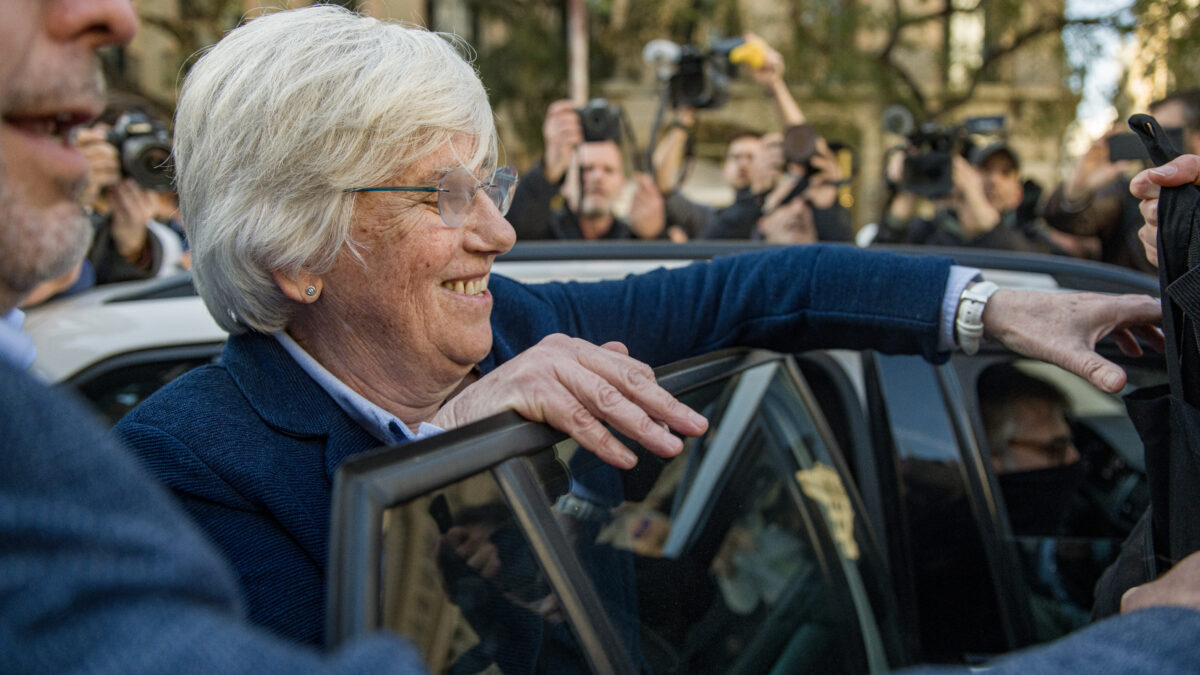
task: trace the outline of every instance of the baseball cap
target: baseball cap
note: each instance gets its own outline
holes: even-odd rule
[[[1020,163],[1020,159],[1016,152],[1005,142],[997,142],[989,145],[977,148],[971,153],[970,158],[971,164],[977,166],[981,165],[994,155],[1001,152],[1007,154],[1013,162],[1019,169]]]

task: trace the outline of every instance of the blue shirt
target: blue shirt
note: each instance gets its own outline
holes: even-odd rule
[[[36,349],[30,337],[21,331],[24,319],[24,313],[14,308],[0,319],[0,357],[19,370],[27,370],[32,364],[36,356]]]

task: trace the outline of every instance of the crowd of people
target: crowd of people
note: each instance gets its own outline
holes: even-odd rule
[[[49,281],[77,273],[86,256],[95,275],[158,274],[167,263],[167,245],[149,221],[169,217],[124,177],[90,159],[104,129],[77,129],[104,108],[95,50],[130,39],[138,22],[127,0],[0,0],[0,108],[4,122],[0,172],[0,425],[5,437],[0,503],[0,671],[55,672],[83,668],[99,672],[422,672],[415,650],[395,636],[371,636],[322,653],[331,477],[346,456],[384,444],[404,444],[508,410],[556,427],[615,468],[630,468],[637,458],[606,425],[654,454],[672,458],[709,423],[656,384],[651,367],[734,345],[793,351],[824,347],[869,348],[945,361],[954,349],[973,353],[984,336],[1023,356],[1055,363],[1110,393],[1122,389],[1126,373],[1095,352],[1096,341],[1111,333],[1130,355],[1161,344],[1161,308],[1154,298],[999,289],[951,260],[832,246],[783,246],[603,283],[526,285],[491,274],[491,264],[529,227],[588,238],[618,231],[645,238],[693,236],[718,227],[806,244],[846,225],[835,196],[841,178],[828,143],[805,126],[781,82],[782,62],[770,55],[761,71],[789,127],[781,136],[743,137],[727,164],[751,216],[675,201],[697,221],[670,222],[658,175],[636,179],[654,205],[619,218],[610,205],[621,176],[611,144],[585,143],[562,106],[552,107],[540,195],[520,191],[510,167],[498,167],[496,127],[482,82],[455,42],[421,29],[382,22],[328,4],[271,13],[235,29],[197,60],[183,82],[175,125],[175,184],[197,290],[214,317],[231,335],[220,362],[191,371],[146,400],[105,437],[75,401],[25,375],[31,348],[16,307]],[[1137,610],[1013,663],[1090,664],[1097,649],[1120,650],[1111,660],[1161,672],[1194,651],[1200,616],[1187,593],[1200,558],[1135,592]],[[529,200],[546,196],[571,170],[562,156],[575,156],[584,188],[564,201],[562,214]],[[1144,181],[1134,183],[1143,201],[1156,197]]]
[[[777,118],[774,128],[733,130],[720,170],[731,201],[719,206],[692,200],[681,190],[699,111],[685,105],[674,106],[672,119],[653,150],[650,168],[631,172],[637,152],[614,121],[608,137],[586,139],[579,109],[568,99],[551,103],[543,123],[543,156],[519,179],[509,214],[519,240],[750,240],[781,244],[853,243],[858,228],[839,198],[839,190],[850,182],[830,144],[810,124],[784,81],[784,58],[754,34],[748,35],[763,58],[750,72],[773,102]],[[1108,139],[1122,130],[1116,128],[1092,144],[1063,183],[1048,194],[1038,184],[1021,176],[1021,157],[1005,139],[959,149],[948,160],[945,192],[932,195],[907,183],[905,163],[920,148],[899,146],[888,151],[885,175],[889,196],[868,238],[858,243],[896,243],[993,248],[1056,254],[1103,261],[1151,272],[1136,235],[1140,220],[1128,187],[1134,161],[1109,159]],[[190,268],[190,252],[179,221],[177,199],[172,184],[131,175],[114,127],[132,116],[166,135],[166,124],[139,106],[117,101],[76,136],[89,162],[88,184],[77,199],[92,221],[94,233],[87,257],[61,276],[43,283],[22,301],[25,308],[102,284],[166,276]],[[1182,130],[1186,150],[1200,151],[1200,91],[1184,91],[1149,106],[1165,127]]]
[[[519,239],[634,239],[684,241],[699,239],[755,240],[784,244],[855,241],[858,228],[838,197],[840,187],[850,182],[829,142],[813,129],[783,80],[784,62],[780,54],[751,33],[745,39],[757,42],[764,58],[751,74],[772,100],[778,116],[773,129],[736,129],[729,137],[721,170],[732,201],[719,207],[690,200],[679,187],[699,111],[680,104],[654,149],[649,170],[630,172],[632,149],[617,128],[611,138],[585,140],[579,113],[569,100],[556,101],[549,107],[543,128],[544,157],[522,178],[511,211]],[[897,243],[989,248],[1055,254],[1106,262],[1151,272],[1136,235],[1141,221],[1127,186],[1139,162],[1109,157],[1109,139],[1128,130],[1114,128],[1091,145],[1062,184],[1049,191],[1021,174],[1021,157],[998,128],[978,140],[957,138],[945,157],[944,189],[932,190],[907,174],[906,163],[923,150],[912,143],[888,150],[885,170],[888,198],[872,227],[873,237],[858,243]],[[1151,104],[1149,110],[1166,128],[1181,130],[1185,151],[1200,151],[1200,91],[1181,91]]]

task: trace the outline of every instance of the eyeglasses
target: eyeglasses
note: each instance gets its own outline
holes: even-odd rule
[[[477,191],[481,190],[495,204],[501,215],[505,215],[510,207],[517,180],[517,174],[514,166],[506,165],[495,170],[485,182],[477,183],[475,175],[464,169],[455,169],[447,173],[436,187],[426,186],[389,186],[354,188],[344,189],[345,193],[376,192],[438,192],[438,211],[445,225],[452,228],[460,227],[466,220]]]

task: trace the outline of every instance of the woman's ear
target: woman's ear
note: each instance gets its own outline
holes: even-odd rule
[[[271,275],[276,284],[285,295],[293,301],[308,304],[316,301],[320,296],[322,289],[322,280],[319,276],[302,269],[295,273],[289,274],[281,270],[272,270]]]

